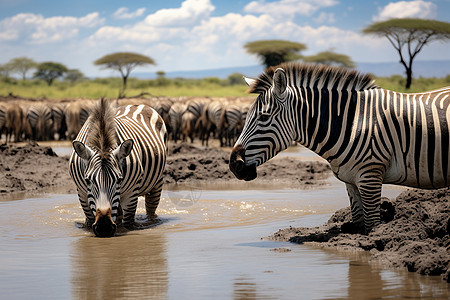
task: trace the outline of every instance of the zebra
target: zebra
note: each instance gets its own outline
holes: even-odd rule
[[[231,153],[229,167],[238,179],[251,180],[257,177],[256,168],[296,141],[313,151],[328,161],[335,176],[345,183],[351,206],[353,224],[363,232],[367,233],[380,223],[380,203],[382,184],[386,183],[428,189],[444,188],[450,185],[449,134],[450,112],[450,87],[422,93],[407,94],[386,90],[378,87],[369,75],[361,74],[355,71],[337,67],[288,63],[268,70],[256,79],[245,78],[251,92],[260,94],[249,110],[244,128]]]
[[[204,107],[201,118],[202,130],[201,134],[202,146],[205,142],[208,147],[209,137],[212,131],[216,137],[217,135],[220,140],[220,146],[223,147],[222,132],[219,126],[221,119],[223,109],[224,105],[224,102],[220,100],[216,100],[209,103]]]
[[[37,105],[32,105],[29,109],[27,115],[27,119],[31,127],[32,133],[32,139],[38,141],[46,141],[53,137],[53,116],[51,108],[47,105],[43,104],[39,104]]]
[[[6,143],[11,141],[13,132],[14,134],[14,142],[19,142],[21,139],[23,128],[23,124],[24,114],[23,110],[21,106],[16,104],[9,104],[6,108],[5,122],[6,134]]]
[[[182,141],[186,143],[188,136],[192,144],[194,142],[194,138],[195,126],[197,119],[193,113],[189,111],[187,111],[182,115],[181,122],[181,127]]]
[[[163,171],[165,166],[167,149],[167,136],[165,124],[156,111],[145,105],[129,105],[115,109],[107,100],[101,99],[99,103],[95,105],[89,118],[83,126],[74,142],[69,164],[69,172],[76,185],[79,199],[86,218],[86,225],[92,228],[96,236],[114,236],[117,226],[122,224],[127,228],[131,229],[135,227],[135,215],[139,196],[145,195],[145,202],[146,212],[149,218],[154,218],[156,209],[159,203],[163,182]]]
[[[64,140],[66,137],[66,133],[67,129],[65,117],[65,108],[64,104],[55,104],[51,106],[52,115],[53,117],[53,132],[54,134],[58,134],[58,140]],[[56,138],[53,135],[52,138]]]
[[[170,126],[172,130],[172,140],[176,143],[180,137],[182,124],[182,119],[183,115],[186,111],[187,105],[183,103],[177,102],[172,105],[169,111],[169,114]]]
[[[6,132],[6,113],[7,109],[4,105],[0,103],[0,141],[2,136],[2,135],[5,130]],[[6,139],[5,140],[6,142]]]
[[[234,103],[225,106],[222,112],[221,119],[219,126],[220,130],[225,134],[225,140],[224,145],[231,146],[240,132],[243,126],[245,120],[243,114],[243,108],[241,103]]]
[[[64,111],[65,119],[67,130],[67,136],[70,140],[74,140],[89,116],[89,110],[92,104],[88,103],[80,103],[80,101],[74,101],[67,104]]]
[[[173,102],[174,101],[169,98],[164,98],[160,100],[159,100],[152,106],[158,113],[162,118],[164,121],[166,125],[166,129],[168,133],[169,134],[170,134],[172,130],[170,126],[169,112]]]

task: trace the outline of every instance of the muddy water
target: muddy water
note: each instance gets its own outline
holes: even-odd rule
[[[317,189],[300,191],[271,187],[267,189],[242,191],[216,186],[198,188],[193,186],[166,187],[158,211],[162,222],[158,225],[144,230],[122,233],[115,238],[101,239],[93,237],[91,233],[82,229],[83,215],[75,195],[49,195],[19,200],[0,198],[0,281],[1,299],[53,298],[62,299],[108,298],[181,299],[307,299],[346,298],[352,299],[397,297],[402,298],[447,298],[449,285],[437,278],[421,276],[403,271],[387,269],[368,263],[365,255],[349,255],[302,245],[260,240],[283,226],[314,226],[325,222],[332,212],[348,204],[343,185],[332,179],[330,185]],[[395,196],[400,191],[392,186],[384,189],[385,196]],[[137,219],[143,220],[144,208],[140,200]]]

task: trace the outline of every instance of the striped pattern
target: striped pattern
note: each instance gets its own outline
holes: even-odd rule
[[[159,202],[163,183],[162,176],[166,159],[166,151],[167,135],[165,125],[162,119],[154,109],[144,105],[128,105],[117,109],[113,108],[114,114],[112,118],[105,118],[112,121],[105,121],[106,126],[100,126],[102,131],[107,131],[109,138],[98,141],[91,142],[92,114],[83,126],[76,139],[92,149],[93,154],[89,161],[80,158],[74,150],[70,158],[70,174],[76,184],[81,205],[86,216],[86,221],[89,226],[94,223],[97,210],[111,209],[111,218],[116,224],[120,224],[123,214],[123,223],[127,226],[133,225],[139,196],[145,195],[146,210],[149,216],[153,217]],[[130,154],[121,160],[117,154],[124,142],[130,139],[134,142]]]
[[[201,136],[202,146],[205,142],[208,147],[209,139],[211,133],[217,133],[220,141],[220,146],[223,146],[222,133],[219,127],[220,122],[223,109],[223,101],[214,101],[207,104],[204,109],[202,115],[201,119],[202,127],[202,131],[200,135]]]
[[[234,145],[235,140],[241,131],[243,127],[245,120],[243,114],[243,109],[242,105],[238,104],[227,104],[223,109],[220,123],[219,127],[223,132],[225,136],[225,140],[224,145],[229,146]]]
[[[262,164],[290,145],[292,141],[296,141],[312,150],[327,160],[337,178],[345,182],[351,204],[353,221],[369,231],[381,221],[379,211],[382,183],[388,183],[421,188],[442,188],[450,185],[449,136],[450,110],[450,87],[424,93],[404,94],[382,89],[375,86],[369,76],[340,68],[294,64],[284,64],[278,69],[273,69],[262,75],[252,84],[251,91],[260,94],[248,113],[248,118],[242,133],[235,145],[245,149],[245,165],[249,166]]]
[[[34,105],[29,108],[27,115],[27,119],[31,128],[32,132],[32,139],[38,141],[45,141],[49,140],[53,138],[53,116],[51,108],[48,105],[42,104],[40,105]]]
[[[182,103],[176,103],[171,106],[169,110],[169,114],[170,126],[172,130],[171,135],[172,133],[172,140],[176,143],[180,138],[182,121],[182,117],[184,113],[185,113],[187,108],[186,104]]]
[[[53,132],[54,134],[58,134],[58,140],[65,140],[66,138],[66,134],[67,128],[66,124],[65,111],[64,113],[65,108],[63,104],[56,104],[51,107],[53,120]],[[54,136],[50,137],[54,139]]]

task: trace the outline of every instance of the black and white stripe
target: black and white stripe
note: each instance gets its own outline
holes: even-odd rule
[[[32,139],[38,141],[45,141],[49,140],[53,138],[53,116],[51,108],[45,104],[39,104],[37,105],[32,105],[28,110],[27,115],[27,119],[31,128],[32,132]]]
[[[81,205],[86,216],[87,225],[93,225],[99,213],[110,214],[112,221],[116,224],[123,222],[125,226],[133,226],[139,196],[145,195],[146,210],[149,217],[154,217],[160,198],[163,180],[162,176],[166,159],[166,152],[167,134],[164,122],[155,110],[145,105],[131,105],[115,108],[108,104],[102,103],[113,111],[112,117],[108,118],[107,114],[96,108],[82,128],[76,139],[79,143],[77,149],[75,141],[73,151],[70,158],[70,174],[76,184]],[[108,139],[98,141],[92,138],[93,131],[101,131],[105,135],[109,135]],[[106,125],[98,125],[93,120],[98,113],[104,113],[103,120]],[[83,144],[91,153],[85,158]]]
[[[257,174],[247,175],[250,169],[262,164],[290,145],[292,141],[296,141],[312,150],[327,160],[337,178],[345,182],[352,207],[353,221],[369,231],[381,221],[379,212],[382,183],[388,183],[423,188],[442,188],[450,185],[449,135],[450,113],[450,87],[424,93],[406,94],[382,89],[373,84],[372,77],[342,68],[295,64],[285,64],[269,70],[256,80],[246,79],[251,85],[251,91],[260,94],[249,111],[246,123],[232,153],[232,157],[244,159],[245,167],[230,161],[230,167],[238,178],[252,180]]]

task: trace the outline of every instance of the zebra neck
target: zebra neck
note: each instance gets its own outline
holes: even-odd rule
[[[295,141],[306,147],[327,160],[333,159],[339,152],[343,145],[350,142],[352,133],[351,129],[360,108],[360,97],[362,92],[342,90],[344,91],[324,89],[320,90],[309,88],[299,90],[300,95],[296,110],[297,114],[297,130]]]

